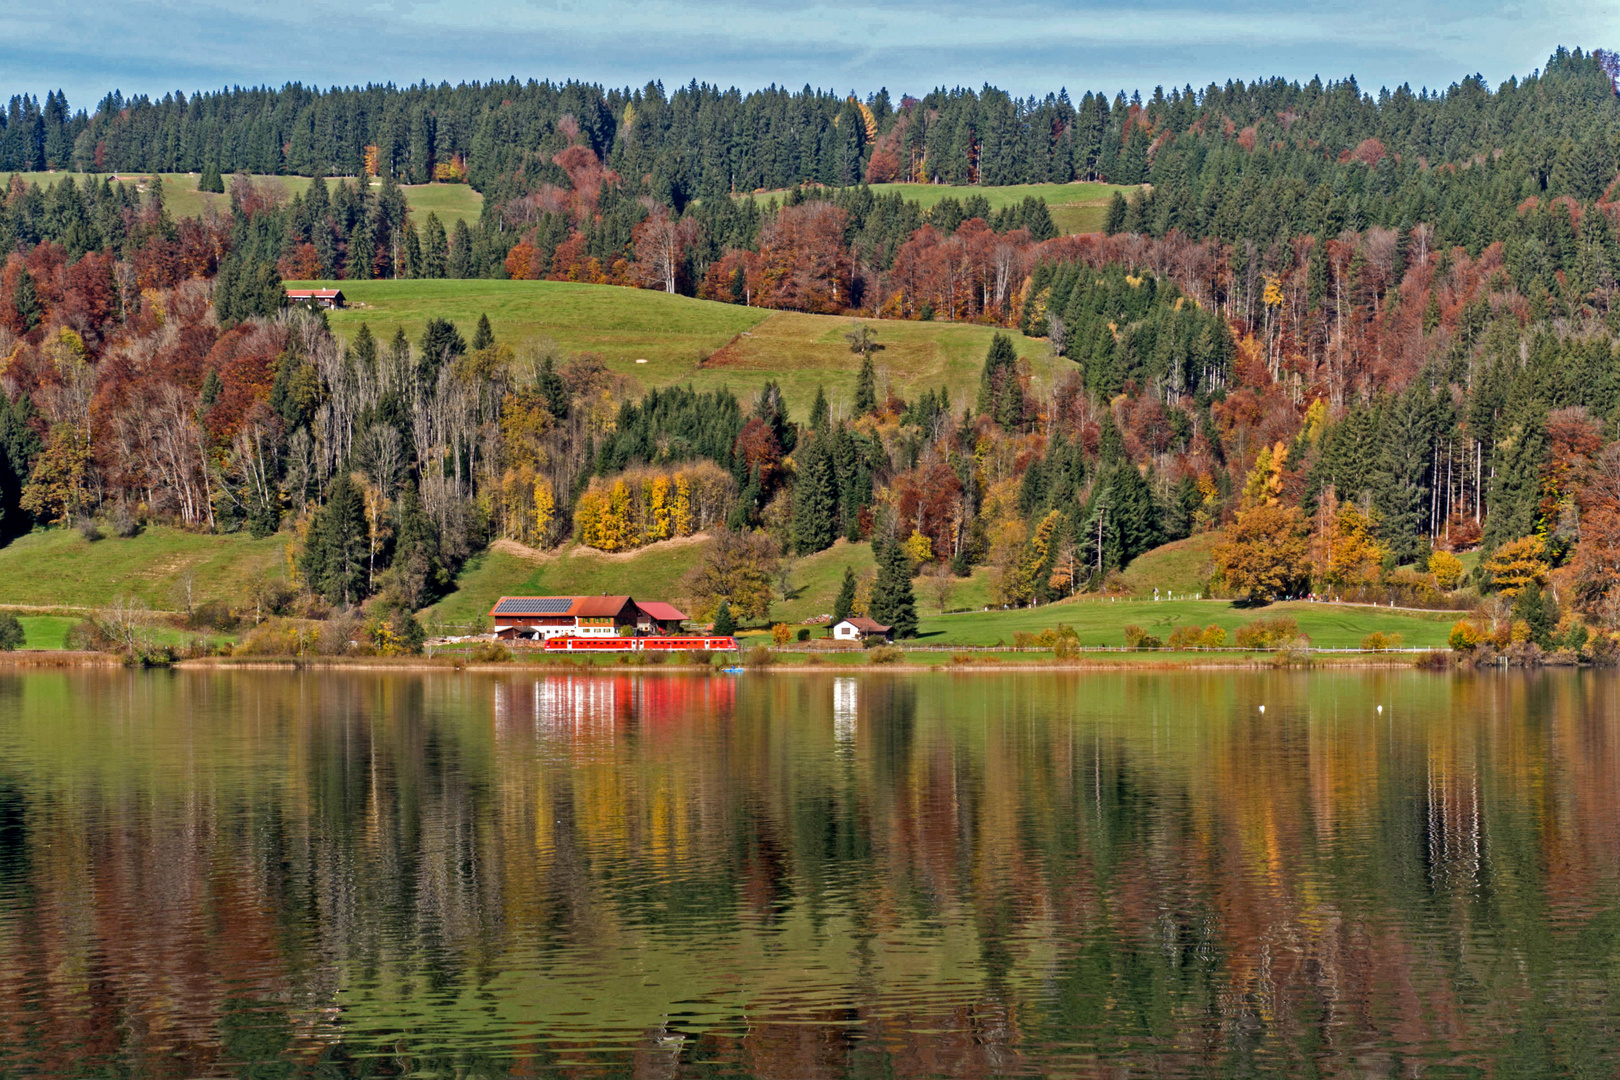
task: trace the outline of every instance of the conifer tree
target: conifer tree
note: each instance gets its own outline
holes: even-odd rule
[[[857,588],[857,581],[852,567],[846,565],[839,593],[836,598],[832,614],[832,623],[836,624],[849,618],[854,604]]]
[[[859,323],[855,328],[845,334],[851,352],[861,356],[862,362],[856,388],[854,407],[857,415],[867,415],[877,408],[875,362],[873,358],[876,352],[884,350],[886,346],[876,341],[876,333],[868,326]]]
[[[797,456],[798,469],[793,492],[793,547],[801,555],[811,554],[831,546],[837,530],[838,498],[833,466],[825,441],[818,433],[814,433]]]
[[[458,219],[453,232],[453,240],[449,251],[447,273],[450,278],[465,279],[473,277],[475,272],[472,259],[472,236],[465,219]]]
[[[427,321],[419,345],[419,363],[427,373],[435,370],[446,359],[464,355],[467,351],[465,341],[452,322],[435,316]]]
[[[471,346],[473,351],[478,351],[493,346],[495,340],[487,314],[481,314],[477,324]]]
[[[348,605],[364,599],[369,547],[369,534],[361,492],[353,485],[347,470],[340,470],[330,490],[327,502],[313,517],[300,564],[300,569],[309,587],[332,603]]]
[[[736,621],[731,609],[729,600],[722,600],[716,613],[712,628],[712,633],[721,636],[729,636],[735,634],[737,629]]]
[[[819,383],[809,419],[809,425],[811,430],[819,433],[827,431],[830,418],[830,407],[823,388]]]
[[[430,279],[441,279],[446,276],[448,264],[448,242],[445,230],[436,213],[429,212],[426,220],[424,241],[422,277]]]
[[[1017,355],[1011,336],[998,332],[993,339],[982,368],[977,406],[979,413],[989,415],[1004,427],[1014,429],[1021,427],[1025,418],[1025,405],[1023,387],[1017,371]]]
[[[397,505],[397,523],[392,570],[402,597],[411,608],[419,608],[435,596],[444,584],[444,574],[439,555],[439,541],[435,527],[423,508],[414,482],[406,481]]]
[[[1122,193],[1116,190],[1113,194],[1109,202],[1106,213],[1104,227],[1104,233],[1111,236],[1117,234],[1123,229],[1127,210],[1126,201]]]
[[[867,353],[863,356],[855,390],[854,407],[857,416],[864,416],[874,412],[877,406],[875,365],[871,353]]]
[[[404,255],[403,276],[413,280],[423,277],[423,258],[419,235],[414,222],[407,220],[404,230]]]
[[[911,563],[902,545],[893,540],[882,544],[878,558],[879,566],[877,579],[873,587],[870,616],[877,622],[890,626],[896,639],[916,637],[918,624],[911,578]]]

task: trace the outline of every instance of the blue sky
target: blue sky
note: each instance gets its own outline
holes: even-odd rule
[[[1444,86],[1477,71],[1493,84],[1538,68],[1557,45],[1620,48],[1620,6],[1607,0],[1462,3],[1457,0],[1360,0],[1356,4],[1293,0],[1143,0],[1127,5],[1076,0],[911,3],[906,0],[656,0],[486,0],[379,0],[289,5],[240,0],[0,0],[0,89],[6,93],[64,88],[75,109],[116,87],[129,94],[294,81],[317,85],[502,78],[576,78],[616,85],[705,81],[751,88],[773,83],[859,91],[921,92],[938,85],[995,85],[1019,94],[1066,87],[1076,96],[1088,89],[1129,90],[1280,74],[1289,78],[1356,76],[1362,86]]]

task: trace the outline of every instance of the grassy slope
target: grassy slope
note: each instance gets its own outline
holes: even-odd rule
[[[1195,595],[1205,591],[1212,569],[1212,551],[1224,534],[1218,530],[1164,545],[1138,557],[1122,573],[1123,582],[1134,596],[1151,598],[1157,588],[1165,597]]]
[[[66,636],[76,621],[72,618],[63,616],[20,616],[19,620],[24,632],[24,649],[59,650],[66,648]]]
[[[1100,231],[1104,224],[1107,206],[1114,192],[1130,193],[1135,187],[1087,182],[1076,182],[985,187],[962,185],[900,183],[871,185],[876,194],[900,193],[906,200],[918,202],[926,210],[948,196],[963,200],[974,195],[984,196],[993,211],[1018,203],[1030,196],[1046,199],[1054,223],[1061,233],[1070,234]],[[782,196],[784,191],[755,192],[753,196],[757,201]]]
[[[1085,645],[1124,645],[1122,627],[1133,623],[1164,639],[1176,625],[1213,623],[1228,630],[1230,644],[1237,628],[1259,617],[1293,617],[1317,647],[1354,647],[1370,631],[1399,632],[1408,646],[1443,646],[1451,625],[1457,616],[1453,613],[1417,613],[1299,602],[1274,604],[1262,609],[1243,609],[1225,601],[1174,601],[1077,599],[1033,609],[922,617],[921,624],[922,644],[1011,644],[1015,632],[1035,632],[1062,623],[1074,627]]]
[[[914,184],[895,184],[873,185],[873,191],[879,193],[900,192],[907,200],[919,202],[924,207],[931,207],[947,196],[963,199],[976,194],[985,197],[993,210],[1017,203],[1030,196],[1045,198],[1058,230],[1068,234],[1098,231],[1103,227],[1107,205],[1114,192],[1130,193],[1134,187],[1099,183],[1078,182],[1067,184],[1039,184],[990,187]]]
[[[500,595],[587,595],[601,593],[627,594],[649,600],[679,600],[683,591],[681,580],[700,555],[701,544],[688,539],[658,543],[626,556],[608,555],[575,544],[537,560],[514,554],[510,548],[496,548],[469,562],[459,577],[456,590],[424,614],[424,618],[441,620],[446,626],[467,625],[488,612]],[[869,543],[849,544],[841,540],[832,549],[795,561],[791,578],[793,598],[773,604],[772,620],[798,622],[816,615],[830,612],[847,564],[859,573],[874,566]]]
[[[173,610],[180,606],[178,589],[183,573],[190,567],[195,576],[194,597],[197,603],[219,599],[236,605],[244,602],[249,582],[259,573],[282,574],[286,535],[254,540],[244,535],[209,536],[161,526],[147,529],[135,538],[86,542],[77,531],[61,529],[27,535],[0,549],[0,604],[95,607],[130,595],[157,610]]]
[[[69,529],[32,534],[0,549],[0,604],[93,607],[132,595],[156,610],[177,608],[180,576],[190,566],[196,575],[195,598],[240,604],[255,573],[282,574],[285,537],[203,536],[157,526],[130,540],[107,539],[91,544]],[[1084,644],[1122,645],[1122,627],[1132,622],[1164,637],[1177,625],[1217,623],[1230,632],[1259,615],[1289,615],[1319,646],[1354,646],[1370,631],[1400,632],[1412,646],[1441,646],[1454,616],[1303,603],[1278,604],[1257,612],[1223,602],[1079,599],[1030,610],[935,615],[924,582],[916,583],[924,644],[992,644],[1063,622],[1078,629]],[[606,555],[576,546],[536,559],[499,546],[470,561],[461,574],[456,591],[423,614],[425,621],[466,625],[485,614],[499,595],[621,593],[652,599],[680,599],[680,580],[699,556],[700,544],[675,540],[625,556]],[[792,572],[793,598],[773,604],[772,620],[796,623],[831,610],[846,564],[862,572],[873,566],[870,545],[840,542],[831,549],[797,561]],[[58,647],[73,619],[54,615],[24,616],[30,647]],[[979,607],[988,601],[988,577],[982,569],[969,582],[958,582],[951,608]]]
[[[875,320],[770,311],[634,289],[550,281],[421,280],[302,283],[340,286],[353,306],[329,314],[331,325],[339,335],[352,335],[363,321],[384,339],[401,327],[414,341],[430,316],[448,317],[469,337],[480,314],[488,314],[497,339],[516,344],[546,339],[565,352],[594,351],[614,370],[632,376],[648,387],[690,383],[704,389],[726,385],[743,394],[774,378],[781,383],[796,416],[803,417],[819,383],[825,385],[835,410],[849,406],[859,362],[849,351],[843,335],[857,322],[872,324],[886,349],[877,355],[881,375],[906,395],[945,383],[959,402],[975,390],[982,362],[996,329],[968,324]],[[1070,362],[1048,358],[1044,341],[1014,335],[1015,347],[1032,362],[1036,393],[1043,393]]]
[[[915,586],[924,644],[1010,644],[1016,632],[1036,632],[1062,622],[1074,627],[1085,645],[1122,645],[1124,625],[1135,623],[1164,638],[1178,624],[1220,625],[1234,636],[1237,628],[1259,617],[1292,616],[1318,646],[1354,647],[1372,630],[1401,633],[1407,646],[1442,646],[1455,615],[1304,603],[1283,603],[1256,610],[1221,601],[1102,600],[1083,598],[1026,610],[936,614],[923,580]],[[701,546],[688,540],[658,544],[625,556],[609,556],[576,546],[535,561],[497,548],[470,562],[458,581],[458,589],[423,616],[450,625],[468,625],[486,613],[500,595],[625,593],[645,599],[680,599],[680,580],[700,554]],[[860,573],[873,566],[870,545],[838,542],[833,548],[795,562],[792,575],[793,599],[772,604],[771,620],[795,623],[831,611],[846,564]],[[949,605],[954,609],[982,607],[989,599],[988,574],[981,568],[971,581],[959,582]],[[1170,566],[1186,560],[1184,554],[1172,552],[1162,562]]]
[[[483,196],[469,186],[457,184],[403,185],[408,205],[420,228],[428,212],[436,212],[448,229],[460,218],[473,225],[481,215]],[[161,174],[164,183],[165,203],[172,217],[198,216],[210,206],[224,213],[229,211],[228,196],[196,191],[198,174],[166,174]],[[256,177],[260,181],[281,186],[289,198],[307,189],[313,178],[300,176]],[[18,173],[27,182],[48,186],[70,175],[81,181],[87,174],[51,173]],[[119,174],[131,180],[137,174]],[[98,180],[105,174],[93,174]]]

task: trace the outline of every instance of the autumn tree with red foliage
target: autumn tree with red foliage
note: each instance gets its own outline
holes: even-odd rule
[[[851,304],[852,262],[843,237],[848,221],[847,212],[826,202],[813,201],[783,208],[762,230],[760,242],[760,288],[755,301],[761,306],[819,313],[838,313]]]

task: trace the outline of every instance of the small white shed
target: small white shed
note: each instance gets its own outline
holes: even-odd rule
[[[834,640],[849,642],[862,642],[870,638],[877,637],[886,641],[890,640],[892,628],[878,623],[869,618],[863,616],[845,619],[833,625],[832,636]]]

